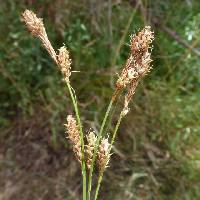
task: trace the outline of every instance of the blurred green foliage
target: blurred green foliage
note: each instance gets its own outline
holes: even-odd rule
[[[59,48],[64,42],[69,49],[72,59],[74,72],[72,77],[72,81],[80,101],[86,127],[98,128],[103,112],[113,90],[116,73],[120,71],[128,54],[129,35],[135,32],[147,23],[141,13],[135,10],[133,4],[138,1],[112,1],[111,11],[109,11],[109,1],[69,1],[50,0],[46,1],[41,0],[36,2],[25,0],[21,1],[13,0],[1,1],[0,14],[0,25],[1,29],[0,36],[0,91],[1,95],[0,102],[0,117],[1,135],[10,126],[17,117],[23,120],[30,118],[40,109],[49,116],[48,122],[56,144],[56,134],[64,132],[61,126],[66,115],[66,110],[70,111],[68,96],[60,74],[47,54],[38,41],[29,35],[20,20],[20,13],[26,8],[32,9],[43,18],[50,39],[54,47]],[[119,149],[126,154],[144,157],[150,162],[141,164],[131,161],[126,165],[132,168],[131,172],[148,173],[150,168],[155,180],[138,176],[139,181],[134,183],[134,194],[137,199],[142,198],[143,192],[139,193],[141,184],[149,188],[154,187],[146,195],[144,199],[168,199],[175,200],[200,199],[200,177],[199,173],[200,167],[199,147],[200,141],[200,57],[196,55],[189,49],[183,46],[159,27],[155,26],[155,40],[153,52],[154,68],[149,76],[140,84],[135,97],[130,114],[123,127],[124,136],[120,136]],[[143,1],[143,5],[147,7],[152,16],[159,18],[163,26],[169,27],[174,31],[193,48],[197,48],[200,43],[200,2],[196,0],[163,1],[155,0],[153,1]],[[155,170],[154,162],[148,155],[149,150],[146,149],[146,142],[160,149],[163,155],[170,158],[166,168],[161,163]],[[119,52],[117,50],[131,15],[133,18]],[[123,193],[126,183],[119,180],[122,188],[115,193],[117,200]],[[130,148],[133,144],[123,139],[129,137],[129,132],[137,144],[134,148]],[[113,193],[118,187],[110,189],[110,196],[113,197]],[[109,20],[109,12],[111,12],[111,20]],[[122,106],[119,101],[118,107]]]

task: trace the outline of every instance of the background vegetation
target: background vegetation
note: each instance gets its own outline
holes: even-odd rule
[[[79,1],[55,0],[7,0],[0,3],[0,114],[0,199],[5,200],[18,199],[22,200],[35,199],[65,199],[69,200],[78,199],[81,191],[80,169],[73,157],[69,143],[65,139],[64,126],[66,115],[72,111],[69,105],[70,100],[65,86],[62,82],[60,74],[47,54],[38,41],[31,38],[20,21],[20,13],[26,8],[34,10],[44,21],[48,34],[53,44],[58,49],[64,42],[70,50],[73,63],[74,72],[72,81],[78,95],[85,128],[98,129],[100,121],[113,89],[117,74],[120,70],[128,54],[129,35],[150,23],[155,31],[155,38],[153,54],[153,69],[151,74],[140,84],[132,104],[132,110],[122,124],[114,150],[115,154],[106,173],[100,197],[107,200],[113,199],[148,200],[200,200],[200,101],[200,48],[200,2],[196,0],[170,0],[166,1],[154,0],[132,0],[128,1],[116,0],[98,1],[83,0]]]

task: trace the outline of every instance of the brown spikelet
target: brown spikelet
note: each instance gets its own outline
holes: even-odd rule
[[[65,124],[66,128],[66,132],[68,133],[68,137],[71,141],[73,145],[73,150],[79,162],[81,162],[82,158],[81,145],[81,141],[79,131],[79,129],[76,121],[72,115],[68,115],[67,118],[67,124]]]
[[[67,82],[69,82],[69,78],[71,74],[71,60],[69,56],[69,53],[65,46],[64,46],[60,48],[59,51],[57,58],[58,63],[58,67],[59,66],[62,73],[64,77],[64,80]]]
[[[125,96],[124,103],[124,107],[122,111],[123,116],[125,116],[129,111],[130,110],[129,107],[128,108],[130,102],[132,98],[135,93],[136,87],[137,89],[138,81],[139,80],[133,80],[131,84],[130,83],[130,87],[126,95]]]
[[[87,158],[86,156],[86,162],[88,169],[90,169],[93,157],[93,155],[94,151],[97,138],[94,132],[90,131],[86,137],[87,138],[86,153]]]
[[[134,64],[134,58],[131,54],[130,56],[127,60],[125,66],[125,68],[123,69],[121,74],[118,79],[116,83],[116,88],[120,90],[126,87],[126,85],[130,84],[130,81],[135,78],[138,78],[138,74],[136,70],[135,70],[133,66]]]
[[[42,19],[37,17],[35,13],[29,10],[25,10],[22,14],[22,19],[25,23],[28,30],[29,30],[32,35],[37,37],[37,36],[45,33],[45,29],[44,26],[43,21]]]
[[[55,62],[57,63],[57,60],[55,51],[52,46],[49,40],[44,26],[43,21],[42,19],[37,17],[35,13],[29,10],[25,10],[22,14],[22,21],[24,21],[27,28],[33,36],[38,38],[42,43],[42,44],[44,47],[48,52]]]
[[[110,147],[110,143],[108,142],[108,138],[103,138],[99,146],[97,158],[97,162],[99,170],[100,175],[102,173],[104,172],[102,171],[106,170],[104,169],[108,167],[108,165],[110,158],[110,152],[109,154]]]
[[[140,58],[139,57],[143,55],[144,52],[149,51],[147,50],[151,47],[149,45],[151,44],[154,38],[153,32],[151,31],[151,27],[149,26],[147,26],[139,32],[138,35],[131,35],[130,43],[131,53],[135,58],[136,60]]]
[[[138,35],[132,35],[131,37],[130,44],[130,48],[131,50],[130,55],[116,83],[116,88],[119,90],[123,89],[134,81],[134,82],[139,79],[145,75],[150,71],[151,67],[150,68],[150,63],[152,60],[150,58],[151,53],[149,51],[150,47],[151,48],[150,44],[151,44],[154,38],[153,32],[152,32],[150,27],[148,26],[138,33]]]
[[[123,116],[127,114],[129,110],[128,105],[134,94],[139,81],[139,80],[149,72],[151,68],[150,64],[152,61],[150,57],[151,57],[151,49],[152,47],[150,46],[154,38],[154,35],[152,31],[150,26],[147,26],[136,35],[132,35],[130,41],[130,55],[116,83],[116,87],[119,91],[120,90],[128,86],[129,86],[128,92],[125,96],[124,107],[122,112]]]

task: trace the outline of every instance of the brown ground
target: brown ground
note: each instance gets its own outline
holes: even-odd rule
[[[56,148],[52,145],[51,134],[49,129],[46,124],[47,124],[44,116],[38,114],[37,117],[34,117],[28,121],[23,122],[19,119],[14,121],[11,128],[4,135],[0,142],[0,200],[10,200],[14,199],[27,200],[40,199],[45,200],[58,199],[79,199],[75,197],[81,188],[79,165],[73,157],[70,148],[64,146],[64,144],[58,137],[57,144],[58,144]],[[77,178],[72,181],[75,176]]]
[[[58,135],[56,146],[52,144],[52,133],[50,129],[51,125],[48,122],[49,116],[38,109],[37,114],[28,120],[19,118],[12,121],[11,128],[1,133],[5,136],[1,137],[0,146],[0,200],[58,200],[74,200],[81,199],[80,195],[82,190],[81,181],[80,165],[75,159],[68,142],[64,139],[64,135]],[[129,127],[129,131],[124,132],[126,125],[125,121],[119,131],[117,148],[114,148],[115,153],[112,157],[110,167],[106,172],[101,190],[101,199],[113,199],[120,200],[125,198],[132,200],[137,194],[139,198],[148,199],[153,199],[153,196],[158,193],[162,186],[159,182],[160,176],[165,180],[165,174],[169,174],[166,164],[169,160],[157,147],[150,143],[145,135],[143,137],[142,150],[135,149],[140,142],[139,138],[135,139],[134,131],[137,127],[133,123],[133,127]],[[142,127],[144,133],[146,132],[145,127]],[[168,189],[173,191],[173,188]],[[140,120],[139,118],[134,121]]]

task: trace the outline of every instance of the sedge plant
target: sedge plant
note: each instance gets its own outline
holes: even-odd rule
[[[63,80],[66,84],[72,103],[74,109],[75,117],[71,113],[67,117],[65,126],[66,128],[67,138],[71,141],[74,154],[81,166],[82,178],[82,187],[83,191],[82,198],[84,200],[90,200],[92,199],[97,200],[101,183],[103,178],[104,173],[109,163],[111,155],[111,151],[115,141],[119,127],[123,118],[126,116],[130,109],[129,104],[134,94],[140,79],[144,77],[151,70],[151,44],[154,38],[154,34],[151,30],[151,26],[147,26],[136,34],[130,36],[130,53],[120,75],[119,74],[116,82],[116,86],[106,111],[98,133],[90,130],[89,132],[85,134],[82,124],[76,95],[70,81],[71,72],[71,60],[66,45],[55,51],[47,35],[42,19],[37,17],[35,13],[29,10],[25,10],[22,14],[22,20],[24,21],[27,28],[32,35],[40,40],[43,46],[47,51],[62,74]],[[114,129],[114,132],[105,137],[106,123],[112,109],[113,105],[118,98],[119,93],[126,89],[124,100],[124,103],[117,122]],[[96,167],[98,170],[98,177],[96,189],[92,190],[92,185],[94,170]],[[92,196],[92,192],[95,194]]]

